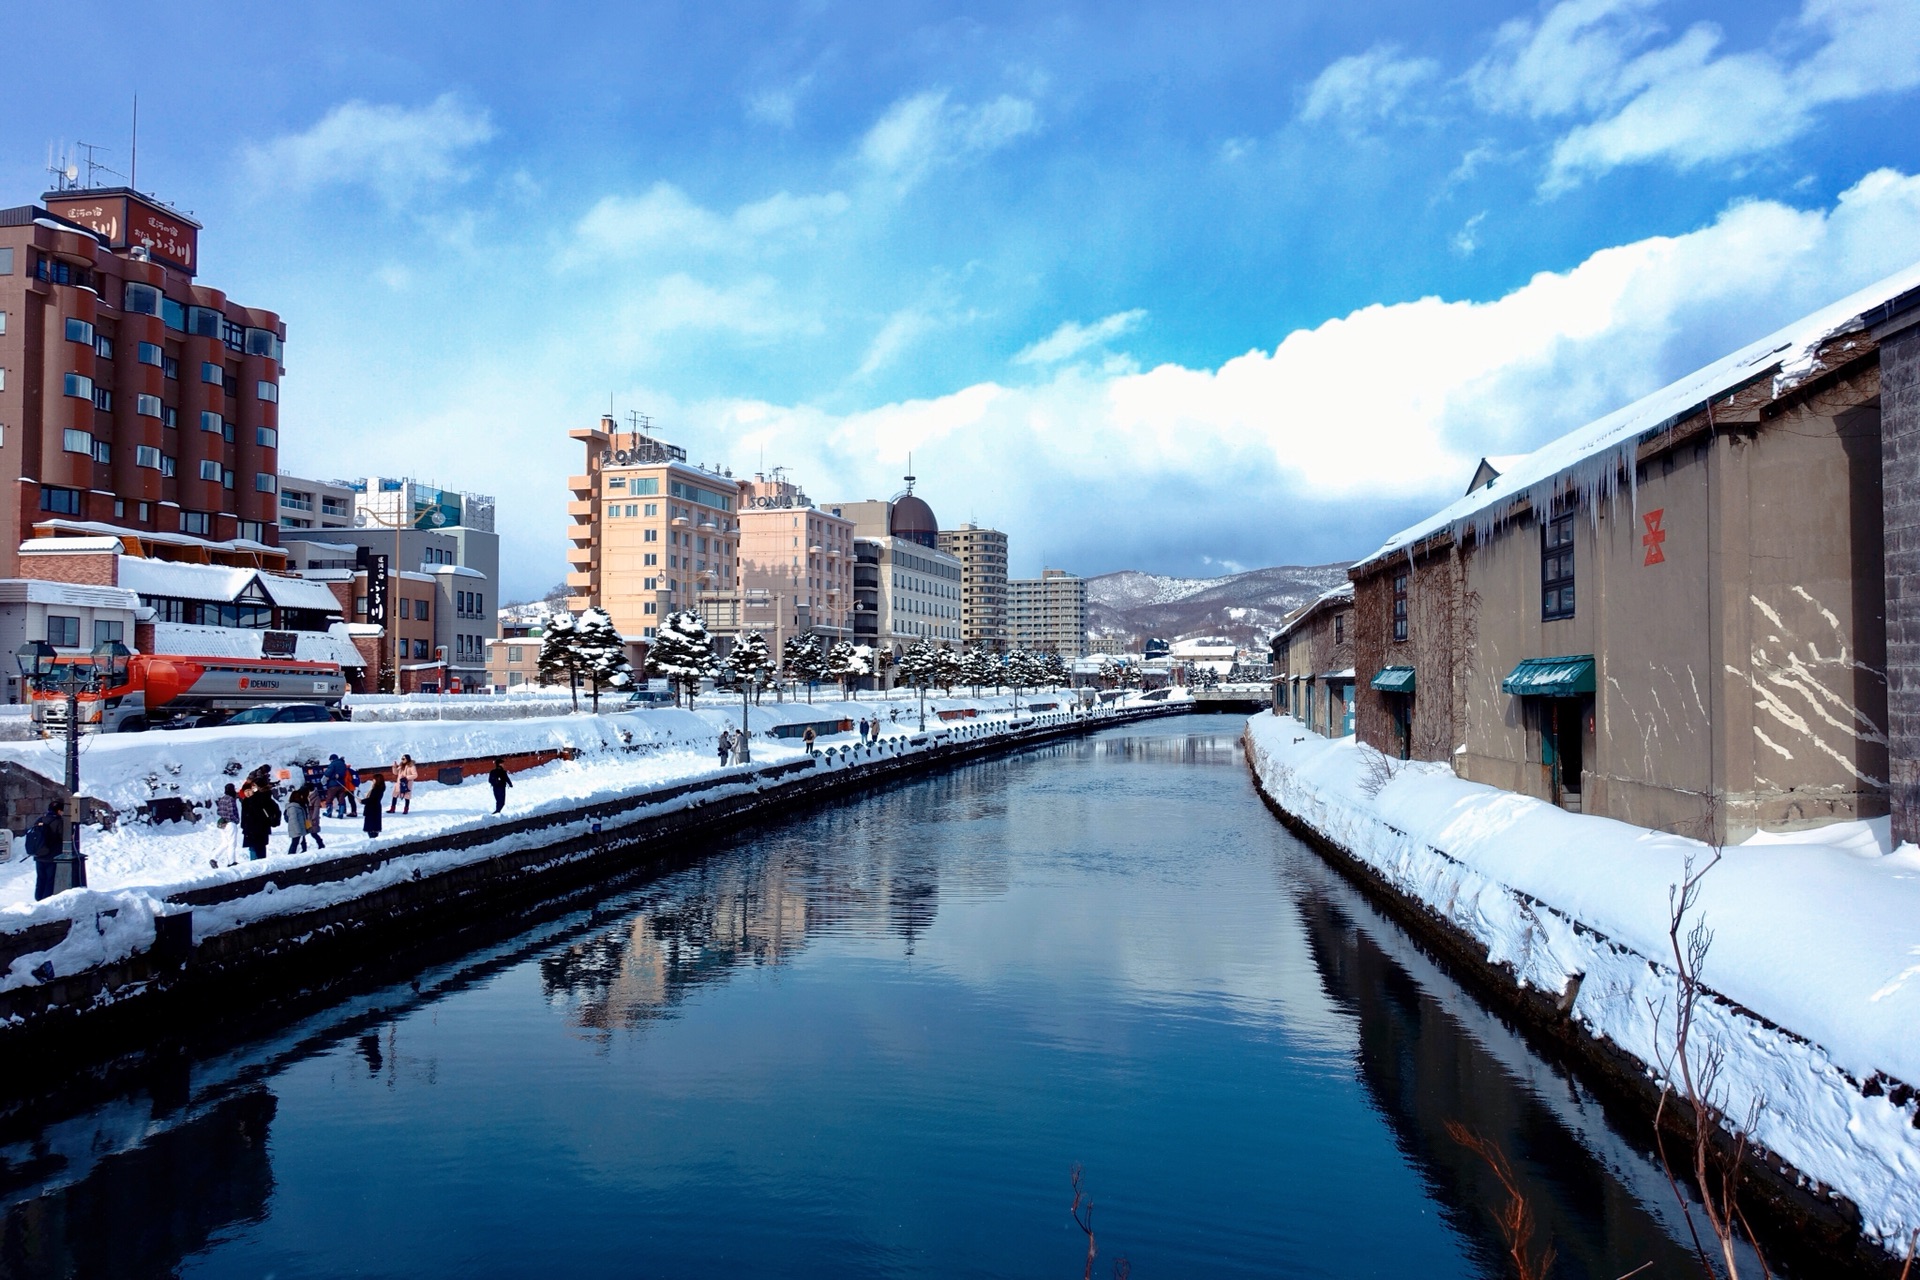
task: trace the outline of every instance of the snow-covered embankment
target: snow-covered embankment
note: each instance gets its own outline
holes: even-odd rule
[[[1694,1032],[1727,1047],[1724,1110],[1737,1118],[1758,1107],[1752,1140],[1858,1208],[1862,1232],[1892,1252],[1903,1252],[1920,1219],[1920,948],[1920,849],[1886,852],[1871,823],[1735,845],[1703,882],[1699,910],[1715,935],[1702,977],[1717,998],[1702,1003]],[[1539,801],[1460,780],[1442,764],[1404,764],[1376,791],[1369,785],[1367,751],[1352,740],[1319,738],[1290,717],[1252,716],[1245,738],[1259,787],[1286,813],[1371,870],[1393,890],[1430,910],[1521,984],[1557,997],[1579,979],[1569,1017],[1644,1065],[1658,1062],[1670,1040],[1675,979],[1669,946],[1669,887],[1680,881],[1688,854],[1703,861],[1711,852],[1700,842],[1557,809]]]

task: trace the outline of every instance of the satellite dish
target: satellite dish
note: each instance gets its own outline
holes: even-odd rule
[[[65,176],[69,182],[76,182],[78,178],[78,166],[70,164],[65,171]]]

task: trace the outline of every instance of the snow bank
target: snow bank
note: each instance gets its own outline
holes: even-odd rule
[[[631,798],[636,805],[606,824],[607,831],[697,803],[790,783],[761,777],[760,769],[801,759],[801,738],[773,736],[780,726],[827,725],[879,715],[883,733],[878,747],[855,746],[856,733],[828,730],[817,737],[825,770],[889,754],[910,754],[966,736],[992,735],[1072,718],[1070,695],[1023,695],[1016,715],[1013,697],[927,698],[928,732],[918,732],[918,699],[772,703],[750,708],[753,766],[720,765],[716,750],[720,733],[741,723],[738,700],[704,698],[698,707],[470,724],[444,722],[259,726],[89,738],[82,765],[83,789],[126,813],[158,795],[208,802],[230,780],[263,763],[280,770],[338,753],[357,765],[390,765],[405,751],[424,762],[567,747],[574,757],[514,774],[508,817],[565,816],[593,805]],[[74,921],[67,940],[52,951],[22,955],[0,979],[0,991],[36,982],[31,970],[50,959],[58,976],[126,957],[152,945],[155,917],[171,894],[239,880],[279,867],[304,867],[385,847],[482,830],[495,822],[491,790],[478,778],[447,787],[423,776],[408,813],[387,815],[381,836],[368,838],[357,819],[321,820],[325,848],[289,856],[284,826],[273,833],[269,860],[229,866],[231,836],[211,821],[122,822],[110,830],[82,829],[91,887],[33,902],[33,864],[23,858],[0,866],[0,930],[12,931],[63,918]],[[268,917],[347,901],[404,879],[564,839],[550,826],[474,844],[401,856],[352,879],[274,889],[194,912],[197,940]],[[0,755],[46,772],[61,763],[53,743],[0,744]],[[694,795],[647,800],[647,793],[700,781],[719,783]],[[942,723],[942,710],[973,715]],[[1033,715],[1034,704],[1055,708]]]
[[[1889,855],[1871,823],[1733,846],[1703,883],[1699,909],[1715,936],[1702,978],[1722,1000],[1703,1004],[1696,1031],[1728,1047],[1726,1112],[1739,1117],[1761,1102],[1755,1140],[1860,1207],[1866,1234],[1898,1252],[1920,1222],[1920,1101],[1896,1085],[1920,1085],[1920,851],[1908,845]],[[1571,1015],[1585,1027],[1650,1065],[1672,1031],[1656,1025],[1652,1007],[1671,1009],[1675,991],[1668,939],[1668,895],[1689,853],[1703,859],[1710,852],[1697,841],[1560,810],[1543,802],[1460,780],[1442,764],[1404,764],[1374,797],[1365,792],[1367,748],[1314,735],[1291,718],[1262,714],[1249,719],[1246,747],[1262,788],[1275,802],[1487,948],[1489,962],[1510,966],[1522,983],[1558,996],[1576,974],[1583,977]]]

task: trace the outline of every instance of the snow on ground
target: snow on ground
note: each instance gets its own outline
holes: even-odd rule
[[[1920,1086],[1920,851],[1909,845],[1887,853],[1884,823],[1852,823],[1808,833],[1765,836],[1732,848],[1703,882],[1699,912],[1715,933],[1703,980],[1728,1002],[1703,1005],[1697,1031],[1728,1047],[1725,1111],[1739,1118],[1760,1102],[1755,1140],[1858,1205],[1867,1233],[1897,1252],[1920,1223],[1920,1101],[1864,1095],[1859,1084],[1880,1073]],[[1697,841],[1564,811],[1538,800],[1463,781],[1442,764],[1404,764],[1374,797],[1366,793],[1367,751],[1350,738],[1327,740],[1288,717],[1260,713],[1249,720],[1246,745],[1262,786],[1276,802],[1486,946],[1490,962],[1511,965],[1523,983],[1558,995],[1575,974],[1584,975],[1572,1016],[1649,1065],[1671,1044],[1671,1024],[1657,1022],[1652,1008],[1671,1009],[1674,993],[1667,898],[1689,854],[1703,860],[1711,851]]]
[[[920,731],[918,698],[768,702],[748,710],[754,766],[720,766],[715,755],[719,734],[741,724],[740,700],[723,695],[701,698],[697,709],[653,709],[476,723],[439,721],[256,726],[87,738],[82,763],[83,790],[128,815],[153,797],[179,795],[209,806],[199,822],[120,822],[113,830],[82,829],[90,886],[33,902],[34,865],[23,857],[0,867],[0,928],[11,931],[63,917],[76,920],[67,940],[51,952],[25,955],[0,977],[0,990],[31,983],[31,969],[48,959],[62,975],[144,950],[154,939],[153,918],[169,894],[255,875],[264,868],[302,866],[393,844],[483,828],[493,821],[492,794],[483,777],[444,787],[423,771],[409,813],[387,815],[380,837],[366,837],[358,819],[321,819],[325,849],[289,856],[286,828],[275,829],[266,862],[228,863],[231,836],[212,821],[210,802],[224,787],[261,763],[285,770],[338,753],[357,766],[390,765],[405,751],[421,763],[571,747],[575,757],[515,773],[506,811],[509,817],[557,814],[679,783],[734,776],[739,784],[701,792],[703,801],[759,788],[753,769],[803,756],[801,739],[771,737],[772,728],[880,717],[882,750],[911,751]],[[554,841],[549,829],[508,837],[474,848],[407,856],[349,880],[264,893],[195,912],[194,933],[201,939],[261,918],[350,899],[414,875]],[[927,739],[1004,731],[1013,726],[1015,698],[927,698]],[[53,776],[64,766],[55,743],[0,743],[0,756]],[[1071,715],[1072,695],[1042,693],[1019,698],[1021,727],[1034,722],[1033,705],[1054,705],[1039,718],[1051,722]],[[816,741],[821,751],[853,744],[854,732],[825,732]],[[687,800],[650,805],[629,820],[670,812]],[[940,722],[940,710],[973,710],[975,718]]]

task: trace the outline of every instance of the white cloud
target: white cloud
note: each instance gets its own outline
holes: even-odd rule
[[[991,153],[1039,129],[1038,112],[1032,100],[1006,95],[975,106],[953,103],[945,90],[930,90],[896,101],[865,134],[858,149],[859,160],[871,172],[893,180],[903,187],[912,186],[936,166]]]
[[[934,319],[918,310],[906,309],[894,313],[886,322],[869,345],[856,374],[860,378],[868,377],[890,364],[918,339],[938,326]]]
[[[1806,0],[1799,15],[1776,32],[1770,48],[1725,52],[1719,27],[1698,23],[1670,39],[1652,16],[1655,0],[1563,0],[1538,21],[1507,22],[1496,35],[1492,51],[1466,77],[1476,97],[1488,109],[1549,120],[1592,115],[1557,139],[1544,186],[1551,193],[1622,165],[1663,161],[1683,170],[1770,152],[1800,137],[1816,125],[1821,108],[1865,97],[1906,91],[1920,84],[1920,6],[1909,0]]]
[[[765,89],[747,96],[745,107],[748,118],[757,122],[791,130],[795,122],[796,114],[796,98],[794,93],[787,89]]]
[[[1470,257],[1476,252],[1479,244],[1479,228],[1487,216],[1486,210],[1472,215],[1457,233],[1451,238],[1450,245],[1454,253],[1461,257]]]
[[[662,181],[638,197],[606,196],[596,203],[580,220],[564,256],[570,262],[598,262],[605,256],[634,257],[659,251],[737,254],[816,239],[823,225],[848,211],[851,202],[840,192],[796,196],[784,191],[722,214],[698,204],[677,187]]]
[[[1013,357],[1015,364],[1050,365],[1069,360],[1087,350],[1133,330],[1146,318],[1147,312],[1142,308],[1112,314],[1086,327],[1074,321],[1064,322],[1047,337],[1034,342]]]
[[[1736,346],[1920,257],[1920,179],[1883,171],[1861,180],[1830,209],[1801,210],[1773,202],[1738,203],[1700,230],[1604,249],[1564,273],[1542,273],[1510,293],[1487,302],[1424,300],[1364,308],[1208,369],[1173,365],[1114,374],[1067,363],[1035,387],[981,383],[941,396],[837,415],[814,407],[726,399],[686,409],[711,437],[782,459],[818,493],[880,492],[912,454],[930,502],[993,502],[980,516],[1091,571],[1115,567],[1141,535],[1112,514],[1136,505],[1138,477],[1150,476],[1167,501],[1151,533],[1161,551],[1183,545],[1245,561],[1244,544],[1222,546],[1223,528],[1263,542],[1259,553],[1280,558],[1319,521],[1364,521],[1367,510],[1396,502],[1443,503],[1456,493],[1481,453],[1526,450],[1644,394]]]
[[[336,106],[308,130],[249,147],[244,158],[253,181],[264,186],[308,190],[327,185],[358,185],[370,188],[397,204],[423,187],[467,180],[466,154],[495,136],[488,112],[466,106],[456,94],[448,93],[419,109],[354,100]]]
[[[1433,59],[1402,57],[1396,46],[1380,44],[1362,54],[1345,56],[1328,65],[1308,88],[1299,117],[1306,122],[1326,120],[1352,127],[1396,118],[1417,90],[1436,79],[1441,68]]]

